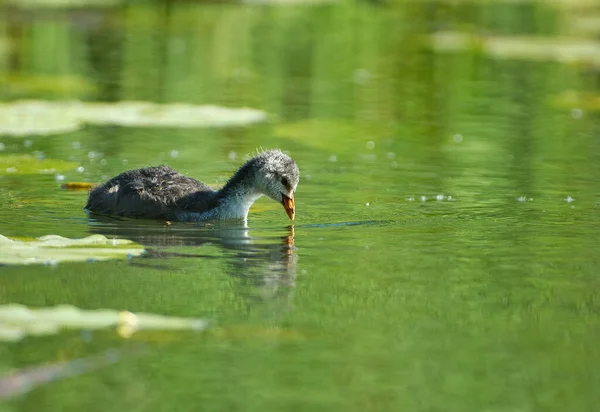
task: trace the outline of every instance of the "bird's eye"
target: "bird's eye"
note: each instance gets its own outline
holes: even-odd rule
[[[286,187],[289,187],[289,182],[287,178],[286,177],[282,177],[281,180],[282,185]]]

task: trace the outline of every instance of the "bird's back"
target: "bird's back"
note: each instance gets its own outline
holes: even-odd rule
[[[192,178],[183,175],[168,166],[163,165],[127,171],[122,173],[91,191],[86,208],[91,212],[131,217],[158,219],[172,219],[175,213],[182,210],[190,210],[200,212],[212,209],[216,204],[216,193],[207,185]]]

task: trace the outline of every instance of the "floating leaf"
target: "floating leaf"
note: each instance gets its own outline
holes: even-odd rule
[[[490,36],[480,36],[463,33],[451,32],[439,32],[431,37],[432,47],[439,51],[453,51],[470,50],[479,51],[496,58],[547,61],[555,61],[569,63],[584,63],[594,65],[600,65],[600,42],[582,39],[566,38],[555,38],[524,36],[498,37]]]
[[[60,171],[75,169],[78,163],[63,160],[51,159],[40,159],[34,156],[28,155],[2,155],[0,158],[0,175],[13,174],[37,174],[54,173]]]
[[[85,124],[130,126],[137,127],[174,127],[181,128],[242,126],[266,121],[266,112],[248,108],[228,108],[211,105],[204,106],[180,103],[158,104],[149,102],[127,101],[112,103],[87,103],[75,101],[52,102],[48,101],[31,101],[27,100],[0,104],[0,134],[18,136],[37,134],[43,135],[69,132],[77,130]]]
[[[60,305],[48,308],[33,309],[17,304],[8,304],[0,306],[0,339],[9,340],[19,340],[29,335],[43,335],[54,334],[64,329],[101,329],[111,327],[115,327],[121,336],[128,337],[134,332],[148,330],[204,330],[208,325],[207,321],[200,319],[192,318],[172,317],[146,313],[135,314],[127,311],[120,311],[109,309],[83,310],[71,305]],[[129,330],[129,334],[121,333],[124,329]]]
[[[211,105],[202,106],[182,103],[160,104],[136,101],[125,101],[114,103],[78,103],[72,108],[78,112],[78,117],[88,124],[108,124],[124,126],[175,127],[189,128],[194,127],[216,127],[239,126],[262,122],[266,119],[266,114],[259,110],[244,108],[228,108]]]
[[[141,255],[144,251],[143,247],[131,241],[123,239],[109,239],[101,235],[94,235],[80,239],[71,239],[55,235],[49,235],[40,237],[35,240],[15,240],[0,235],[0,264],[20,265],[35,264],[53,264],[64,261],[79,261],[115,259]]]
[[[0,135],[20,136],[35,135],[44,135],[57,134],[71,132],[78,130],[81,126],[81,121],[75,117],[62,106],[51,102],[37,101],[23,101],[11,103],[0,103]]]

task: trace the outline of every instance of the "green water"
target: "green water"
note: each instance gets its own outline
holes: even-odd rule
[[[553,98],[568,90],[598,92],[598,74],[592,67],[549,61],[511,60],[470,51],[438,54],[429,47],[426,35],[436,28],[469,29],[505,35],[561,35],[563,10],[531,4],[356,3],[309,6],[200,5],[177,2],[92,9],[18,12],[0,8],[0,36],[10,40],[12,48],[0,65],[2,99],[80,99],[92,101],[142,100],[251,107],[268,111],[271,121],[261,125],[220,129],[93,127],[53,136],[0,137],[4,154],[42,153],[48,158],[75,161],[84,169],[63,171],[64,181],[54,175],[0,175],[0,234],[27,238],[52,234],[75,238],[97,233],[134,240],[148,247],[148,255],[130,260],[0,267],[0,304],[15,302],[34,307],[70,304],[86,309],[105,308],[212,319],[217,327],[207,333],[160,332],[123,339],[109,329],[84,340],[79,330],[0,345],[0,369],[6,370],[83,357],[110,348],[124,348],[144,342],[147,351],[86,375],[53,381],[26,394],[5,399],[2,410],[171,411],[600,411],[600,263],[599,124],[596,112],[552,105]],[[60,190],[65,181],[99,182],[129,168],[164,163],[213,185],[221,183],[258,147],[282,147],[296,159],[302,173],[296,196],[296,219],[291,226],[281,206],[261,198],[250,211],[248,227],[89,219],[83,209],[87,193]]]

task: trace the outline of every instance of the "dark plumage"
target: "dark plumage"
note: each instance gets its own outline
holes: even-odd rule
[[[299,180],[299,170],[293,159],[278,150],[270,150],[259,154],[244,164],[221,190],[215,191],[205,184],[192,178],[183,175],[168,166],[164,165],[127,171],[120,174],[94,189],[90,193],[86,209],[96,213],[139,218],[177,220],[199,220],[245,218],[252,203],[262,195],[266,195],[282,204],[292,220],[294,213],[293,195]]]

